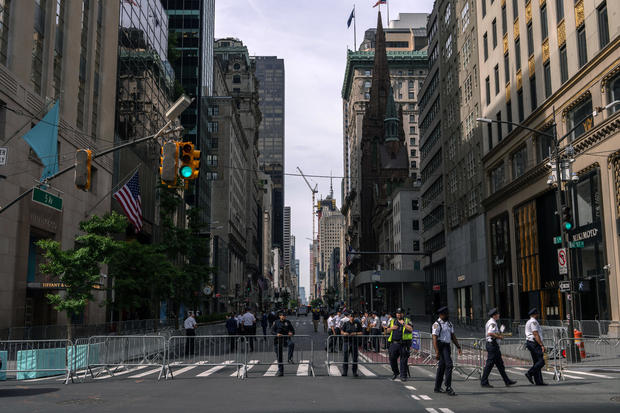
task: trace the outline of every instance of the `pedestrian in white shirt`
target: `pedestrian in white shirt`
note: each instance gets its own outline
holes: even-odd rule
[[[184,322],[184,326],[187,338],[185,345],[185,352],[186,356],[191,354],[192,356],[194,353],[194,343],[195,329],[197,325],[196,321],[192,312],[189,312],[188,316]]]
[[[241,321],[243,334],[247,337],[249,344],[251,353],[254,351],[254,340],[253,335],[254,337],[256,319],[254,315],[251,313],[249,307],[241,317]]]

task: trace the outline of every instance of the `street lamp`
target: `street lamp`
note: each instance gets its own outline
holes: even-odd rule
[[[566,147],[566,154],[568,159],[560,160],[560,143],[565,139],[572,135],[575,130],[582,125],[582,123],[591,117],[595,117],[602,112],[615,106],[620,104],[620,100],[616,100],[603,107],[595,107],[594,111],[589,115],[585,117],[560,138],[557,138],[557,125],[555,122],[555,110],[554,112],[553,133],[549,134],[511,121],[496,120],[482,117],[477,118],[477,122],[489,124],[497,123],[502,124],[507,124],[530,131],[542,136],[552,138],[554,146],[552,160],[547,164],[552,168],[552,173],[546,183],[552,185],[557,183],[556,202],[556,214],[561,221],[562,211],[571,207],[564,205],[562,194],[564,190],[570,191],[570,183],[578,182],[579,176],[571,171],[571,165],[574,161],[574,149],[571,144]],[[574,287],[573,273],[571,270],[571,264],[570,249],[568,241],[568,230],[571,228],[567,228],[560,222],[561,245],[562,249],[566,251],[567,271],[565,278],[570,281],[570,291],[567,296],[569,313],[568,335],[570,339],[574,339],[574,316],[575,312],[573,296],[575,292]],[[580,361],[574,342],[567,356],[572,361]],[[567,193],[564,199],[570,199],[570,193]]]

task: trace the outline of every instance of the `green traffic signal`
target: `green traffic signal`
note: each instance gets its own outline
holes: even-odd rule
[[[572,223],[570,222],[565,222],[564,224],[564,228],[566,231],[570,231],[572,228]]]
[[[192,176],[193,172],[192,168],[189,166],[184,166],[180,168],[180,173],[183,178],[188,178]]]

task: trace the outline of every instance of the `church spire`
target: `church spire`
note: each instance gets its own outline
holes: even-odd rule
[[[390,78],[387,55],[386,46],[385,34],[382,23],[381,13],[379,11],[378,15],[376,35],[375,40],[374,63],[372,78],[372,84],[370,94],[370,98],[367,115],[379,121],[383,121],[386,105],[390,87]]]
[[[393,89],[390,87],[385,110],[384,123],[385,138],[385,142],[398,141],[399,139],[398,133],[399,129],[398,129],[400,121],[396,105],[393,94]]]

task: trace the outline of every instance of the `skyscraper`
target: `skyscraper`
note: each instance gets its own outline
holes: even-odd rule
[[[284,200],[285,136],[285,83],[284,60],[273,56],[258,56],[253,58],[256,63],[256,76],[259,82],[259,105],[262,115],[262,120],[259,130],[259,164],[261,169],[271,176],[273,183],[272,203],[273,209],[273,246],[282,247],[284,242]]]
[[[283,233],[283,263],[284,267],[290,266],[291,262],[291,206],[284,206]]]

